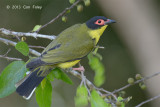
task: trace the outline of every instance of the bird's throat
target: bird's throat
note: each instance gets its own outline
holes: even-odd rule
[[[106,29],[108,25],[106,25],[98,29],[93,30],[89,30],[88,32],[92,39],[95,39],[96,45],[98,42],[100,37],[103,33],[105,29]]]

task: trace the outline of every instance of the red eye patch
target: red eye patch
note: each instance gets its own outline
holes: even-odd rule
[[[98,19],[95,23],[95,24],[100,25],[104,25],[105,21],[101,19]]]

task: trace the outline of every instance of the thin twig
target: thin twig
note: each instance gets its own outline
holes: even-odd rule
[[[18,60],[19,61],[23,59],[10,57],[7,56],[11,49],[9,49],[4,55],[0,55],[0,58],[2,58],[12,61],[14,60]]]
[[[94,89],[98,91],[98,93],[101,93],[99,94],[104,95],[99,91],[102,91],[101,88],[96,88],[98,87],[94,86],[95,85],[86,78],[85,79],[86,83],[89,87],[90,89]],[[82,78],[81,74],[74,70],[72,70],[68,71],[68,72],[77,77],[81,79],[82,79]],[[110,92],[106,91],[105,90],[106,94],[111,94],[111,95],[117,102],[117,97],[113,94]],[[103,91],[104,91],[104,90],[103,89]]]
[[[9,55],[8,54],[11,50],[9,47],[8,51],[3,55],[5,56]]]
[[[0,37],[0,42],[2,42],[8,45],[15,46],[16,46],[17,43],[7,39],[1,38]],[[29,51],[32,55],[33,54],[37,56],[39,56],[42,55],[38,52],[32,49],[29,49]]]
[[[20,61],[23,59],[17,58],[9,57],[2,55],[0,55],[0,58],[3,58],[11,61],[15,60]]]
[[[95,46],[95,48],[104,49],[106,47],[100,46]]]
[[[66,14],[67,11],[70,10],[75,7],[78,3],[82,1],[83,0],[77,0],[75,3],[70,6],[71,7],[66,8],[54,18],[47,23],[40,27],[36,32],[38,32],[45,27],[54,22],[58,19],[65,14]]]
[[[23,37],[23,36],[27,37],[31,37],[38,38],[36,37],[44,38],[52,40],[56,38],[56,36],[54,35],[48,35],[38,34],[34,32],[35,33],[32,33],[28,32],[30,33],[21,32],[17,32],[9,30],[2,28],[0,28],[0,33],[4,35],[10,35],[18,37]]]
[[[84,69],[80,71],[81,73],[81,79],[82,77],[81,81],[80,86],[84,85],[86,88],[88,92],[89,96],[91,96],[90,90],[88,88],[86,82],[86,76],[84,74],[85,70],[83,66],[81,66],[80,62],[78,63],[79,67],[80,69],[80,67]]]
[[[102,88],[97,88],[96,90],[102,91],[106,93],[112,95],[117,101],[117,98],[113,93]]]
[[[0,38],[0,41],[8,45],[10,45],[15,46],[17,43],[10,40],[4,39],[5,38]],[[90,82],[86,77],[85,79],[86,83],[90,88],[91,89],[95,89],[99,91],[98,88],[95,87],[92,83],[93,82]],[[73,75],[81,79],[82,79],[82,78],[81,74],[76,71],[72,70],[68,71]],[[38,52],[32,49],[28,50],[31,51],[29,52],[33,54],[34,55],[38,56],[42,55]],[[114,94],[109,93],[107,94],[111,94],[115,99],[117,99],[115,95]]]
[[[36,48],[45,49],[45,47],[39,46],[35,46],[29,45],[30,48]]]
[[[134,107],[139,107],[143,105],[156,99],[160,98],[160,94],[147,100],[142,102],[136,106]]]
[[[40,37],[40,38],[44,38],[52,40],[56,38],[56,36],[52,35],[46,35],[34,33],[30,33],[18,32],[12,31],[2,28],[0,28],[0,33],[4,35],[11,35],[20,37],[23,36],[30,36],[35,38]],[[96,91],[101,95],[105,95],[100,92],[105,92],[107,97],[108,96],[111,95],[117,102],[117,98],[114,94],[123,90],[131,86],[133,86],[129,84],[127,84],[127,85],[112,92],[110,92],[101,88],[98,88],[91,82],[86,78],[85,79],[86,83],[89,88],[92,89],[98,90]],[[59,15],[53,19],[48,23],[41,27],[38,31],[47,26],[47,25],[52,23],[60,17],[64,15],[67,11],[71,9],[82,0],[78,0],[69,8],[67,8],[61,13]],[[135,84],[137,84],[141,82],[149,79],[160,74],[160,72],[156,72],[158,73],[155,73],[147,77],[145,77],[140,80],[135,81],[133,85]],[[2,42],[8,45],[16,46],[17,43],[7,39],[1,38],[0,37],[0,42]],[[140,107],[142,105],[158,98],[160,98],[160,95],[156,96],[145,101],[137,105],[136,107]],[[72,70],[71,70],[68,72],[75,76],[81,79],[82,79],[82,78],[81,74],[76,71]],[[13,58],[5,56],[9,53],[7,52],[6,54],[2,55],[0,55],[0,58],[5,58],[9,60],[22,60],[18,58]],[[39,56],[42,55],[38,52],[32,49],[29,49],[30,53],[36,56]],[[31,46],[29,47],[36,48],[43,48],[45,47],[35,46]],[[102,47],[101,47],[99,48],[104,48]]]
[[[143,78],[139,80],[135,81],[133,85],[135,84],[139,83],[145,80],[147,80],[151,78],[160,74],[160,72],[156,72],[158,73],[155,73],[149,76]],[[128,84],[123,87],[113,91],[112,94],[113,92],[113,94],[121,91],[131,86],[133,86],[130,84]],[[110,95],[109,93],[107,96]]]
[[[22,41],[20,39],[16,34],[15,38],[16,37],[18,41]]]

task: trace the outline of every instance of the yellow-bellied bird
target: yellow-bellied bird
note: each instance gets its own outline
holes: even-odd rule
[[[26,66],[31,72],[31,73],[18,83],[16,85],[17,88],[16,91],[20,95],[27,99],[29,99],[33,93],[36,88],[51,70],[56,67],[63,68],[61,69],[69,68],[75,65],[83,58],[89,54],[95,47],[105,29],[107,28],[108,24],[114,23],[116,21],[107,18],[103,16],[95,16],[86,22],[82,24],[76,24],[68,28],[60,33],[57,37],[57,38],[52,41],[43,51],[40,56],[31,60]]]

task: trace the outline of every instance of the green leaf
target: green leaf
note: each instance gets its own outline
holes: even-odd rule
[[[91,107],[110,107],[108,106],[107,105],[107,104],[98,93],[94,90],[91,92],[91,101],[90,99],[91,103]]]
[[[2,98],[9,95],[9,94],[13,93],[16,89],[15,84],[24,77],[25,74],[27,70],[25,64],[25,62],[21,61],[15,61],[11,63],[2,71],[2,72],[0,76],[0,98]]]
[[[103,58],[99,53],[97,53],[95,55],[98,59],[99,57],[100,62]]]
[[[121,97],[118,97],[118,101],[121,102],[121,106],[119,107],[125,107],[125,103],[122,101],[125,100]]]
[[[54,77],[58,79],[61,79],[61,73],[62,71],[60,69],[56,68],[51,71]]]
[[[38,30],[42,25],[36,25],[33,29],[32,31],[34,32]]]
[[[25,42],[21,41],[22,42],[18,42],[15,47],[15,48],[25,56],[27,56],[29,53],[29,48],[27,44]]]
[[[43,78],[43,80],[39,86],[37,87],[35,92],[36,94],[36,100],[39,106],[40,107],[51,107],[52,97],[52,86],[50,82],[50,81],[45,78],[44,80]]]
[[[87,88],[83,85],[84,86],[79,86],[77,89],[77,91],[75,99],[75,103],[76,107],[83,106],[87,106],[88,104],[88,95]]]
[[[54,81],[54,77],[53,74],[54,76],[53,72],[51,72],[47,75],[47,79],[50,81]]]
[[[106,107],[113,107],[111,104],[107,103],[105,104],[107,104]]]
[[[73,4],[75,1],[76,0],[69,0],[70,4]]]
[[[95,71],[95,75],[94,80],[95,85],[99,87],[100,86],[105,82],[105,74],[104,76],[105,71],[104,66],[100,60],[99,59],[99,58],[94,55],[92,54],[94,53],[90,53],[88,56],[89,62],[89,66],[90,64],[91,69]]]
[[[50,72],[54,72],[52,73],[55,78],[60,79],[69,84],[73,84],[72,80],[67,76],[64,72],[57,68],[56,68]]]

